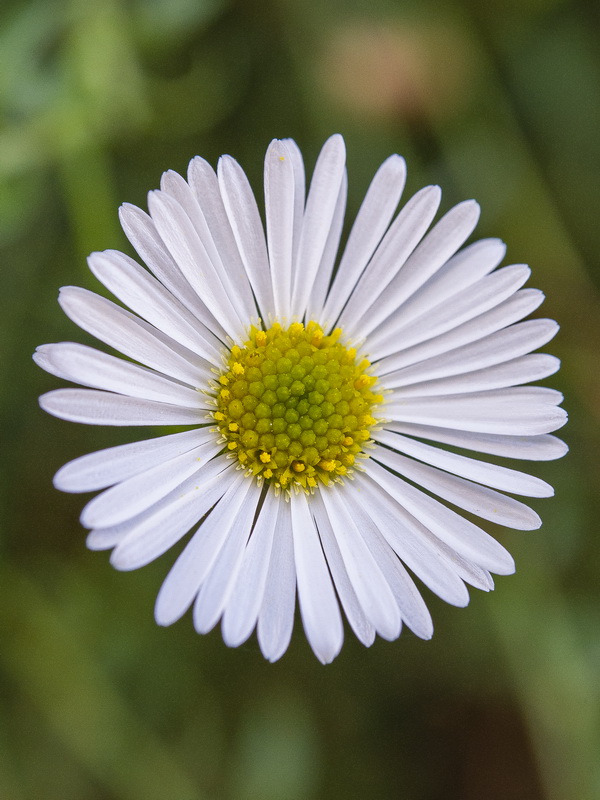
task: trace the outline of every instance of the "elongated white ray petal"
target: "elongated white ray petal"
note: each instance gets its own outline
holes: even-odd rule
[[[86,386],[144,399],[153,400],[189,407],[208,408],[205,397],[192,388],[183,385],[145,368],[77,343],[63,342],[39,346],[34,355],[34,361],[45,370],[61,378]]]
[[[467,583],[477,589],[488,592],[493,590],[495,585],[491,574],[486,570],[456,554],[455,555],[455,560],[457,571],[461,578]]]
[[[89,550],[96,551],[100,551],[112,549],[123,540],[127,532],[122,529],[122,526],[115,526],[113,527],[90,530],[86,538],[86,545]]]
[[[161,528],[165,527],[166,536],[174,535],[169,523],[162,524],[172,514],[175,527],[180,525],[183,515],[196,513],[195,509],[205,502],[205,497],[209,496],[213,485],[219,486],[219,497],[223,495],[228,484],[236,474],[235,465],[227,458],[217,458],[205,465],[202,486],[198,483],[197,474],[193,474],[156,502],[134,516],[114,525],[92,529],[88,535],[87,544],[90,549],[104,549],[122,544],[130,536],[136,538],[140,530],[146,530],[149,537],[157,540],[157,546],[163,536]],[[194,525],[194,519],[182,533],[182,536]],[[198,515],[198,520],[203,516],[204,512]],[[111,545],[106,544],[112,540]]]
[[[405,323],[401,308],[369,336],[369,347],[381,357],[395,352],[398,338],[402,339],[403,348],[407,348],[458,327],[462,323],[475,318],[498,305],[521,288],[530,275],[530,269],[522,265],[511,265],[486,276],[470,287],[469,291],[443,301],[440,307],[426,312],[418,318],[409,323]]]
[[[199,408],[187,408],[159,402],[128,397],[101,391],[82,389],[58,389],[44,394],[38,399],[42,409],[59,418],[75,422],[98,425],[128,426],[181,425],[206,425],[206,411]]]
[[[225,539],[236,522],[239,512],[252,485],[242,474],[237,473],[227,487],[224,495],[208,516],[201,524],[177,559],[164,581],[158,594],[155,606],[155,620],[160,625],[170,625],[179,619],[188,609],[213,565]]]
[[[213,334],[207,335],[207,330],[191,312],[154,278],[131,258],[117,251],[104,251],[90,254],[88,264],[93,274],[122,302],[138,315],[165,334],[213,364],[220,364],[220,351],[216,348]]]
[[[400,211],[382,240],[357,283],[352,287],[352,293],[339,318],[339,323],[351,337],[360,336],[356,324],[364,312],[385,290],[417,246],[436,214],[441,198],[441,189],[437,186],[428,186],[416,193]],[[326,318],[333,317],[332,310],[336,308],[333,297],[331,310],[327,305],[324,312]]]
[[[225,643],[232,648],[238,646],[248,639],[256,625],[264,595],[280,501],[271,491],[267,491],[261,511],[243,556],[238,576],[224,611],[222,623],[222,632]]]
[[[201,323],[204,335],[212,341],[214,349],[218,352],[221,344],[226,338],[226,333],[203,302],[193,290],[164,244],[151,217],[139,208],[130,204],[123,204],[119,210],[119,216],[124,232],[142,260],[166,289],[194,314]]]
[[[278,516],[271,554],[264,596],[257,622],[257,638],[264,657],[271,662],[277,661],[287,649],[290,641],[294,623],[296,587],[296,570],[294,560],[294,550],[290,504],[280,495],[278,499]]]
[[[223,458],[210,461],[204,475],[205,481],[202,486],[198,485],[197,476],[193,475],[148,508],[123,522],[103,528],[94,528],[89,532],[86,543],[90,550],[103,550],[123,544],[128,537],[132,536],[134,542],[139,534],[157,541],[155,545],[149,544],[150,547],[159,545],[160,541],[166,537],[174,535],[174,529],[182,525],[183,516],[187,514],[195,514],[197,508],[205,502],[204,498],[209,497],[213,485],[219,488],[218,498],[224,494],[228,484],[235,474],[235,468],[229,460]],[[205,514],[198,512],[198,517],[190,522],[186,530],[182,530],[182,537]],[[168,522],[163,523],[171,514],[173,518],[173,526]],[[208,508],[214,506],[215,499]],[[141,534],[142,529],[147,533]]]
[[[158,198],[167,199],[167,217],[170,210],[177,220],[176,225],[182,227],[182,237],[187,243],[197,263],[197,271],[212,284],[216,282],[218,291],[222,291],[235,310],[240,320],[245,320],[254,309],[245,305],[243,293],[240,292],[240,282],[236,285],[215,243],[204,212],[193,190],[179,174],[171,170],[164,173],[161,178],[161,191],[152,193],[152,203]],[[176,254],[166,241],[165,242],[178,262]],[[182,244],[178,242],[174,245],[178,252]],[[184,263],[182,270],[186,275],[188,267]],[[247,277],[242,273],[247,285]]]
[[[471,200],[459,204],[449,211],[434,227],[413,252],[389,284],[385,293],[375,300],[369,298],[364,305],[361,318],[354,323],[351,331],[359,338],[365,337],[393,313],[440,268],[456,251],[473,231],[478,220],[480,211],[478,204]]]
[[[345,166],[345,145],[342,137],[337,133],[326,141],[317,159],[308,194],[294,272],[294,280],[292,292],[292,315],[303,316],[306,310],[310,291],[316,277],[330,232]]]
[[[568,451],[567,445],[561,440],[552,435],[524,436],[513,437],[509,436],[489,434],[481,434],[419,424],[391,422],[386,424],[386,428],[408,435],[422,438],[461,448],[503,457],[540,461],[553,460],[564,456]]]
[[[362,491],[376,507],[373,519],[398,555],[405,561],[405,554],[401,551],[407,546],[403,540],[399,540],[394,520],[405,522],[410,533],[420,540],[432,563],[418,568],[432,572],[435,580],[452,575],[454,581],[484,582],[487,588],[490,581],[481,578],[486,568],[480,568],[480,562],[495,564],[494,571],[504,574],[514,573],[514,561],[508,552],[489,535],[458,515],[443,507],[447,514],[441,513],[436,517],[435,508],[439,503],[403,481],[397,482],[388,471],[375,464],[372,473],[360,477]],[[435,592],[443,599],[447,599],[431,581],[431,575],[425,577],[407,561],[408,566]],[[468,593],[463,583],[461,589],[457,583],[454,590],[460,588],[454,604],[459,605],[468,603]],[[478,553],[476,560],[462,554],[466,550]]]
[[[207,633],[216,625],[223,612],[234,586],[240,570],[245,549],[252,527],[261,492],[255,481],[251,481],[251,485],[238,514],[211,569],[196,598],[193,615],[195,628],[198,633]]]
[[[560,368],[560,361],[556,357],[545,354],[532,354],[518,357],[512,360],[471,372],[415,383],[400,374],[392,382],[395,388],[387,396],[389,401],[402,398],[471,393],[515,386],[540,380],[553,374]]]
[[[290,497],[291,520],[294,548],[294,554],[298,584],[298,593],[300,609],[304,628],[307,638],[318,659],[323,663],[330,663],[340,651],[343,641],[343,631],[342,620],[318,534],[308,506],[306,496],[301,493]]]
[[[373,525],[362,526],[361,531],[372,553],[378,560],[384,574],[390,575],[390,566],[396,568],[391,571],[390,583],[405,620],[417,635],[428,638],[432,635],[431,619],[428,612],[423,617],[424,602],[417,590],[388,544]],[[494,586],[493,579],[488,571],[462,556],[446,543],[443,536],[438,536],[436,546],[458,577],[471,585],[484,591],[490,591]],[[395,574],[399,564],[401,568],[400,585],[394,588],[399,579]],[[427,535],[432,534],[431,525],[427,527]],[[420,611],[415,621],[414,617],[415,611]],[[377,497],[376,502],[382,502]],[[428,622],[428,626],[422,626]]]
[[[306,319],[318,319],[327,327],[327,321],[323,320],[322,310],[330,283],[342,232],[347,199],[348,182],[346,169],[344,172],[330,229],[316,277],[310,292],[306,313]]]
[[[376,371],[380,376],[415,365],[444,353],[448,353],[479,341],[492,334],[499,333],[535,310],[544,300],[543,292],[533,289],[523,289],[495,308],[461,325],[449,332],[417,345],[403,350],[401,341],[398,342],[398,350],[395,354],[379,360],[367,349],[369,360],[377,361]],[[507,360],[540,347],[543,341],[524,350],[502,360]],[[555,324],[551,330],[546,328],[549,341],[558,329]],[[545,326],[552,321],[544,321]]]
[[[119,526],[126,530],[126,535],[117,544],[111,556],[111,564],[118,570],[133,570],[149,564],[171,548],[200,520],[225,493],[229,482],[233,477],[233,467],[228,462],[221,458],[210,463],[202,475],[201,482],[195,474],[185,481],[160,502],[132,520]]]
[[[197,156],[190,163],[188,169],[188,180],[207,222],[218,253],[228,274],[242,296],[249,320],[257,315],[256,305],[249,279],[243,264],[221,195],[218,178],[212,167],[203,159]]]
[[[179,174],[171,170],[163,174],[161,181],[161,191],[171,196],[184,211],[192,224],[213,270],[236,311],[241,321],[249,319],[255,313],[255,307],[249,283],[243,268],[239,270],[231,269],[229,264],[224,260],[217,246],[205,214],[206,202],[199,203],[192,189]]]
[[[326,558],[340,602],[352,629],[359,640],[368,648],[373,643],[376,634],[375,629],[366,617],[350,579],[341,554],[339,543],[333,529],[326,509],[323,503],[321,492],[316,492],[310,499],[310,509],[316,524]]]
[[[396,472],[451,503],[482,518],[520,530],[532,530],[540,527],[541,521],[534,511],[519,501],[488,488],[417,462],[376,445],[372,457]]]
[[[198,379],[205,375],[206,361],[169,338],[145,322],[101,296],[77,287],[64,287],[59,294],[59,302],[66,315],[81,328],[125,355],[147,366],[192,385],[198,385]]]
[[[279,320],[289,320],[291,304],[293,248],[295,213],[295,193],[293,164],[286,143],[274,139],[268,148],[265,160],[264,176],[266,224],[271,278],[275,313]]]
[[[560,391],[540,386],[512,386],[494,390],[479,392],[472,392],[465,395],[449,395],[444,397],[444,401],[451,403],[456,402],[457,406],[464,408],[481,404],[491,401],[506,405],[517,402],[536,403],[555,406],[561,403],[564,398]],[[427,402],[436,403],[438,398],[427,398]]]
[[[391,641],[399,636],[401,627],[401,616],[393,594],[383,574],[361,535],[355,522],[347,510],[346,497],[348,491],[344,492],[337,486],[330,491],[324,490],[321,495],[329,516],[346,569],[359,601],[368,619],[382,637]],[[355,488],[351,486],[347,489],[351,492]]]
[[[169,195],[160,191],[154,191],[148,195],[148,205],[154,223],[162,239],[190,285],[230,337],[237,339],[243,337],[245,320],[241,319],[231,300],[222,271],[213,263],[191,221],[180,204]]]
[[[337,272],[323,310],[323,318],[333,324],[337,319],[361,275],[383,237],[391,221],[401,196],[406,181],[406,165],[404,159],[397,155],[391,155],[379,168],[374,177],[362,203],[353,225]]]
[[[506,549],[486,532],[459,514],[417,488],[412,486],[377,463],[370,459],[366,478],[367,490],[375,482],[393,500],[417,519],[433,534],[454,551],[471,561],[492,572],[499,574],[511,574],[514,570],[514,561]]]
[[[453,395],[434,397],[413,398],[386,404],[384,414],[392,421],[420,423],[480,433],[507,434],[513,436],[523,435],[527,436],[543,434],[552,432],[563,426],[567,420],[567,415],[563,408],[556,408],[557,399],[548,399],[543,396],[502,397],[499,393],[509,390],[500,389],[476,394]]]
[[[403,620],[416,635],[424,639],[430,639],[433,633],[433,625],[430,613],[414,582],[394,551],[373,522],[361,526],[361,534],[380,568],[393,593]],[[356,508],[362,500],[352,495],[349,499],[349,510],[356,517]]]
[[[554,495],[554,489],[546,482],[522,472],[491,464],[452,453],[385,430],[381,430],[373,434],[376,441],[404,454],[451,473],[499,490],[530,497],[549,497]]]
[[[437,352],[422,362],[408,365],[385,375],[385,385],[390,388],[394,388],[398,379],[402,381],[401,385],[406,385],[406,381],[419,382],[480,370],[518,358],[544,345],[556,334],[558,327],[553,320],[537,319],[518,323],[477,340],[445,352]]]
[[[419,289],[403,303],[398,318],[404,328],[436,307],[463,293],[498,266],[506,252],[506,245],[499,239],[485,239],[477,241],[461,250],[451,258]]]
[[[229,156],[222,156],[218,163],[218,180],[221,194],[229,222],[233,232],[242,261],[260,310],[260,314],[266,319],[274,312],[274,302],[265,237],[257,205],[246,175],[236,161]]]
[[[76,458],[59,469],[54,477],[54,486],[61,491],[76,493],[94,491],[116,484],[165,461],[187,452],[204,443],[213,439],[215,435],[208,426],[188,431],[122,445],[101,450]]]
[[[417,519],[404,508],[397,504],[392,505],[376,484],[369,482],[365,475],[360,475],[357,479],[357,492],[361,493],[360,504],[353,493],[349,499],[353,506],[353,516],[361,529],[375,526],[398,556],[431,590],[448,603],[461,607],[466,606],[469,600],[468,591],[458,574],[450,550],[438,539]]]
[[[303,158],[300,149],[295,141],[291,138],[287,138],[282,140],[287,145],[288,153],[292,163],[294,174],[294,186],[295,190],[294,209],[294,226],[293,249],[292,278],[292,287],[293,285],[293,275],[299,246],[306,199],[306,179]]]
[[[173,458],[128,479],[106,490],[92,499],[83,509],[80,519],[81,523],[87,528],[107,527],[118,524],[137,515],[159,501],[193,474],[197,474],[198,481],[202,483],[202,472],[221,447],[213,442],[209,442]],[[212,466],[209,475],[215,470],[220,468],[219,464]]]

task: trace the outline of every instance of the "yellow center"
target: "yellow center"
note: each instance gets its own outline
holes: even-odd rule
[[[384,398],[372,390],[377,379],[366,373],[371,363],[365,359],[357,363],[356,351],[340,343],[341,328],[326,336],[318,324],[311,321],[306,324],[294,323],[284,330],[277,322],[265,331],[251,326],[248,340],[241,346],[233,346],[215,387],[217,409],[213,415],[228,450],[247,471],[248,475],[286,489],[295,484],[310,492],[320,482],[327,484],[350,471],[357,457],[364,456],[363,447],[370,438],[370,430],[376,421],[372,415],[373,407]]]

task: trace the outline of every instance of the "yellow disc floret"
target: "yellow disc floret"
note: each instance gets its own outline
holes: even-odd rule
[[[236,457],[249,476],[274,484],[276,488],[288,489],[295,485],[311,492],[320,482],[327,484],[350,472],[358,456],[364,456],[363,447],[370,438],[370,430],[376,422],[372,411],[384,398],[374,390],[377,379],[367,373],[370,363],[365,358],[356,364],[356,351],[340,343],[342,329],[336,329],[327,335],[317,323],[310,321],[306,325],[296,322],[285,328],[276,323],[265,331],[251,326],[248,342],[232,347],[215,387],[216,410],[213,417],[232,457]]]

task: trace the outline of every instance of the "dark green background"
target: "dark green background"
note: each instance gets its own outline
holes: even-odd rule
[[[0,580],[0,798],[6,800],[283,800],[354,798],[437,800],[596,800],[600,795],[598,524],[600,201],[600,8],[587,0],[469,0],[228,2],[224,0],[3,0],[0,9],[0,303],[2,522]],[[509,260],[533,265],[532,282],[549,297],[541,313],[558,319],[563,329],[550,349],[565,361],[552,384],[564,390],[572,420],[564,432],[572,453],[562,462],[534,466],[535,473],[556,485],[557,498],[534,504],[546,521],[540,533],[494,531],[516,557],[518,570],[490,595],[476,592],[466,611],[448,607],[424,589],[437,628],[429,644],[406,632],[399,641],[363,648],[350,636],[335,664],[324,668],[313,658],[298,624],[289,652],[274,666],[263,661],[254,638],[237,651],[225,648],[218,631],[199,638],[188,617],[168,630],[153,624],[153,601],[174,554],[134,574],[116,573],[103,555],[86,551],[78,517],[83,499],[55,492],[50,479],[60,464],[82,453],[136,437],[140,433],[72,425],[43,415],[36,395],[61,384],[31,363],[33,347],[46,341],[87,340],[59,311],[57,287],[72,283],[99,290],[84,264],[88,252],[112,247],[131,251],[117,223],[117,206],[125,200],[141,205],[166,168],[182,171],[197,152],[211,160],[228,151],[244,165],[260,197],[263,155],[271,137],[296,137],[311,169],[322,140],[337,130],[347,139],[350,182],[349,217],[355,213],[376,166],[393,151],[408,158],[410,192],[431,181],[443,185],[443,209],[472,196],[484,207],[478,235],[502,236],[509,244]]]

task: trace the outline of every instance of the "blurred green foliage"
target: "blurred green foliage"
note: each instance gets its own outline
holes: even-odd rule
[[[0,798],[8,800],[275,800],[402,797],[408,800],[593,800],[600,796],[600,620],[598,590],[600,551],[594,529],[600,510],[599,414],[600,154],[600,10],[587,0],[420,0],[330,0],[95,0],[5,0],[0,7],[0,346],[2,431],[0,609]],[[135,437],[127,432],[79,427],[42,416],[36,395],[60,384],[34,368],[30,355],[37,343],[82,337],[54,303],[59,285],[75,283],[99,290],[84,266],[88,251],[113,247],[130,250],[117,224],[117,206],[124,200],[142,205],[164,169],[183,170],[196,152],[214,161],[224,151],[239,158],[260,195],[263,153],[272,137],[294,136],[311,164],[324,138],[336,130],[348,141],[351,218],[377,165],[391,152],[403,152],[409,163],[409,190],[434,181],[444,186],[445,207],[472,195],[484,206],[478,235],[501,235],[509,244],[509,258],[532,264],[535,284],[549,295],[542,313],[559,319],[563,330],[551,349],[565,360],[556,385],[565,390],[572,420],[565,434],[573,450],[566,462],[539,465],[535,472],[556,485],[558,497],[539,505],[546,524],[539,534],[496,532],[517,558],[517,576],[500,579],[493,595],[474,594],[470,608],[458,611],[427,595],[437,627],[433,641],[425,644],[406,632],[396,644],[379,641],[367,651],[349,637],[340,657],[327,669],[318,664],[298,631],[281,663],[265,664],[253,639],[236,652],[225,648],[218,632],[198,638],[188,619],[165,631],[151,619],[154,597],[173,555],[129,576],[114,572],[101,555],[87,552],[77,518],[80,500],[54,492],[50,477],[61,464],[78,454]]]

